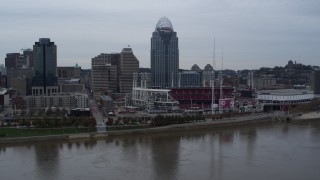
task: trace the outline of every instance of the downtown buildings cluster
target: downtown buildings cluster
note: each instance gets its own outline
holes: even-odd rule
[[[180,107],[190,108],[195,104],[204,107],[208,109],[212,108],[212,104],[219,104],[219,99],[229,98],[233,98],[235,94],[239,94],[241,77],[236,77],[229,76],[227,70],[222,73],[218,73],[214,71],[214,67],[208,64],[202,69],[196,64],[192,65],[191,70],[179,70],[179,47],[177,32],[175,32],[172,24],[168,18],[162,16],[157,23],[151,38],[150,61],[151,66],[149,72],[143,72],[139,67],[139,61],[134,54],[132,48],[128,47],[124,48],[118,53],[102,53],[96,56],[91,59],[91,69],[87,70],[83,69],[77,64],[67,67],[57,67],[57,45],[48,38],[41,38],[33,45],[33,49],[24,49],[22,54],[18,53],[8,53],[5,60],[5,67],[0,67],[1,75],[1,87],[3,88],[0,95],[2,109],[9,108],[29,111],[30,109],[49,108],[53,107],[69,109],[84,108],[89,108],[89,97],[92,95],[94,99],[104,105],[105,111],[113,111],[114,105],[125,106],[124,99],[131,96],[133,89],[138,87],[137,84],[145,84],[140,87],[148,90],[138,92],[144,93],[153,92],[147,98],[142,100],[149,104],[151,96],[158,96],[157,93],[162,91],[152,91],[147,89],[171,89],[170,96],[177,101]],[[249,98],[255,97],[253,90],[253,84],[260,89],[262,89],[276,85],[279,78],[262,73],[254,76],[249,72],[244,75],[248,86]],[[314,71],[313,79],[310,73],[302,77],[302,80],[307,79],[312,79],[313,89],[318,93],[319,86],[318,71]],[[291,62],[288,65],[288,72],[294,72],[296,65]]]
[[[7,53],[5,60],[5,66],[1,66],[1,85],[2,89],[1,94],[2,98],[1,105],[4,108],[9,107],[16,110],[25,110],[54,107],[70,109],[77,108],[88,108],[88,95],[92,94],[96,100],[104,99],[108,96],[117,99],[127,95],[132,92],[133,84],[133,76],[135,73],[139,74],[139,61],[135,56],[130,47],[123,48],[120,53],[102,53],[91,59],[91,69],[87,70],[83,69],[77,64],[67,67],[58,67],[57,56],[58,51],[57,45],[48,38],[40,38],[39,41],[35,42],[32,49],[22,49],[23,53]],[[202,74],[199,74],[199,68],[195,66],[193,72],[187,72],[179,73],[179,53],[177,33],[173,30],[173,26],[168,18],[162,17],[158,22],[151,38],[151,72],[147,74],[148,78],[148,86],[163,88],[170,88],[180,86],[193,86],[198,87]],[[204,73],[205,84],[208,84],[213,68],[209,64]]]

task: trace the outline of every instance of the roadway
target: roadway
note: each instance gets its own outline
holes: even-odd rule
[[[91,112],[96,121],[96,128],[97,132],[106,132],[106,126],[104,122],[104,118],[98,108],[96,104],[93,99],[89,99],[89,104]]]

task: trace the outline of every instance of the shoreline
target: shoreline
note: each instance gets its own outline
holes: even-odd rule
[[[101,133],[94,132],[92,133],[66,134],[61,135],[39,136],[26,137],[10,138],[0,138],[0,144],[7,144],[28,143],[48,141],[66,141],[78,139],[97,139],[111,137],[127,135],[147,134],[168,132],[175,131],[185,131],[199,129],[213,129],[231,127],[247,125],[256,125],[260,124],[271,123],[277,121],[271,114],[259,114],[257,115],[252,115],[240,117],[227,118],[219,120],[206,120],[201,122],[197,122],[181,124],[175,124],[167,126],[155,127],[143,129],[120,130],[114,131],[109,131]],[[309,113],[305,113],[299,116],[290,117],[290,120],[295,121],[309,120],[313,120],[320,119],[320,112],[311,112]]]

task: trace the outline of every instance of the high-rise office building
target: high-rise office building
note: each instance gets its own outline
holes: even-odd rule
[[[16,61],[17,57],[21,54],[19,53],[8,53],[6,54],[5,63],[5,67],[8,68],[16,68],[16,63],[17,65]]]
[[[138,60],[133,53],[132,49],[130,48],[123,48],[122,52],[121,53],[120,65],[119,84],[119,92],[122,93],[127,93],[132,92],[133,80],[133,73],[135,73],[139,72],[139,62]]]
[[[133,53],[132,48],[123,48],[121,53],[111,53],[109,54],[103,53],[99,55],[92,59],[91,78],[92,89],[95,97],[97,98],[104,95],[109,94],[109,92],[118,93],[128,93],[132,91],[133,81],[133,73],[137,73],[139,70],[139,62]]]
[[[72,92],[82,92],[85,90],[85,86],[83,82],[82,84],[80,77],[81,71],[81,66],[79,66],[76,62],[76,64],[75,66],[71,66],[57,67],[57,73],[58,79],[59,91],[63,93]]]
[[[81,67],[77,64],[74,66],[69,66],[57,67],[57,75],[59,79],[69,79],[80,78],[81,71]]]
[[[155,87],[168,88],[172,87],[176,87],[178,83],[179,58],[178,39],[177,34],[174,30],[172,25],[169,19],[165,17],[160,18],[152,35],[151,42],[151,75],[152,85]]]
[[[110,91],[113,92],[117,92],[117,66],[112,64],[112,60],[115,59],[120,59],[120,55],[119,53],[111,54],[105,54],[103,53],[99,55],[93,58],[92,57],[91,66],[91,70],[92,88],[95,98],[99,98],[102,95],[108,94],[106,93]]]
[[[32,93],[32,86],[33,70],[29,68],[23,68],[19,69],[13,68],[13,69],[11,68],[7,70],[7,84],[8,88],[19,89],[20,89],[22,84],[17,83],[17,80],[15,79],[22,79],[26,80],[26,84],[24,83],[22,83],[26,85],[27,86],[22,89],[26,89],[26,93],[19,93],[22,94],[31,95]],[[13,83],[10,82],[13,81]]]
[[[31,49],[23,49],[23,56],[24,54],[27,58],[28,56],[28,66],[29,68],[33,68],[33,50]]]
[[[22,54],[18,53],[7,53],[6,56],[5,61],[5,65],[7,69],[7,76],[6,87],[16,89],[19,94],[24,96],[26,95],[30,95],[31,93],[31,87],[33,74],[33,70],[29,67],[30,58],[29,55]],[[23,82],[26,81],[26,83]]]
[[[37,41],[33,47],[33,58],[34,74],[32,82],[32,94],[35,95],[49,95],[52,93],[58,93],[57,78],[56,74],[57,64],[57,48],[53,41],[52,43],[49,38],[40,38],[38,43]]]
[[[6,56],[5,60],[5,64],[6,68],[11,69],[28,68],[29,66],[29,56],[23,54],[17,53],[8,53]]]

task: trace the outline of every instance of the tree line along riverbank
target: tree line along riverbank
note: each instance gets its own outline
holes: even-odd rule
[[[90,117],[86,118],[72,117],[67,118],[65,117],[61,118],[57,117],[46,117],[48,118],[40,117],[36,118],[21,118],[17,120],[17,122],[12,123],[10,127],[4,127],[1,124],[0,133],[0,138],[24,137],[41,136],[60,135],[71,134],[88,133],[92,133],[96,132],[95,126],[96,124],[94,119]],[[177,115],[158,115],[152,118],[140,117],[125,117],[113,119],[106,122],[107,126],[107,132],[112,132],[117,131],[146,129],[158,127],[167,127],[173,125],[186,125],[191,128],[194,125],[199,125],[198,121],[199,122],[203,122],[211,124],[210,122],[216,122],[225,124],[231,122],[230,120],[235,120],[239,119],[246,120],[251,120],[260,119],[261,116],[265,117],[271,117],[271,113],[269,114],[238,114],[216,115],[212,116],[196,115],[185,115],[181,116]]]
[[[70,119],[62,118],[45,118],[41,119],[22,119],[18,122],[19,126],[13,127],[4,127],[0,128],[0,138],[9,138],[30,137],[41,136],[64,135],[72,134],[91,133],[95,133],[96,131],[93,121],[85,126],[74,126],[81,124],[83,125],[86,119],[82,118],[68,118]],[[146,130],[159,127],[164,128],[168,127],[169,129],[171,125],[176,125],[176,127],[183,126],[188,128],[198,126],[203,126],[202,121],[211,124],[213,123],[211,122],[220,121],[216,123],[222,123],[225,121],[230,122],[230,118],[236,119],[236,117],[230,115],[225,119],[220,119],[221,115],[218,119],[206,119],[206,117],[202,115],[188,115],[180,116],[158,115],[153,118],[147,119],[143,117],[126,117],[121,119],[117,118],[115,122],[111,124],[109,123],[107,127],[107,132],[112,134],[117,133],[121,131],[140,130]],[[250,120],[260,118],[260,116],[256,114],[255,116],[238,116],[238,118],[242,118]]]
[[[210,120],[200,121],[195,121],[191,123],[173,124],[164,126],[152,127],[147,128],[120,130],[110,130],[106,132],[100,133],[94,132],[86,133],[68,134],[41,136],[20,137],[14,138],[0,138],[0,144],[11,144],[28,142],[47,141],[63,140],[82,139],[88,139],[105,138],[114,136],[131,135],[141,134],[158,133],[163,133],[173,131],[180,131],[200,129],[219,129],[223,128],[241,126],[263,124],[272,122],[272,120],[269,116],[265,115],[263,116],[253,116],[246,118],[245,117],[238,119],[231,119],[214,121]]]

